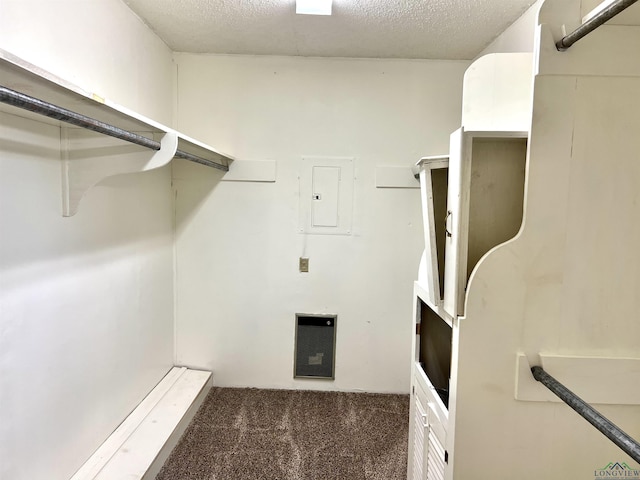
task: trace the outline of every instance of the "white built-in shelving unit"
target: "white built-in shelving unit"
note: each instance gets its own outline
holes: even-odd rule
[[[465,73],[461,129],[453,133],[447,159],[427,158],[420,161],[426,248],[414,290],[414,325],[409,473],[410,480],[497,478],[548,479],[638,476],[634,460],[533,378],[530,367],[539,366],[636,439],[640,439],[640,356],[638,352],[640,297],[637,293],[640,275],[640,199],[640,137],[636,134],[640,123],[640,3],[634,4],[565,51],[558,51],[555,43],[612,2],[595,0],[545,0],[538,13],[533,54],[494,54],[477,59]]]
[[[425,233],[425,250],[414,292],[416,335],[413,345],[413,362],[409,473],[410,480],[451,478],[451,469],[447,467],[454,459],[455,413],[455,382],[459,357],[457,339],[462,325],[459,320],[464,314],[467,287],[475,267],[490,250],[516,236],[522,224],[528,131],[527,121],[531,114],[532,55],[528,54],[495,54],[480,59],[471,66],[465,76],[463,102],[463,126],[451,134],[449,155],[424,158],[418,162]],[[495,90],[495,84],[505,83],[502,76],[510,78],[509,89]]]

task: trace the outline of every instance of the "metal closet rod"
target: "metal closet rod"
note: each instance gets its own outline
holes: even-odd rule
[[[41,100],[4,87],[0,85],[0,102],[52,118],[67,123],[113,137],[147,148],[158,151],[162,148],[160,142],[146,137],[114,126]],[[228,166],[220,164],[210,160],[178,149],[173,156],[228,172]]]
[[[575,411],[584,418],[609,439],[637,462],[640,462],[640,444],[583,400],[550,375],[540,366],[533,366],[531,371],[535,379],[540,382]]]
[[[602,25],[606,22],[626,9],[639,0],[617,0],[579,27],[573,32],[567,35],[556,43],[556,46],[559,51],[565,51],[576,42]]]

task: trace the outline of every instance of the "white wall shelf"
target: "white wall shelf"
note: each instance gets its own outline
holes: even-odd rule
[[[60,126],[61,130],[63,216],[73,216],[77,211],[79,203],[85,192],[102,180],[113,175],[146,171],[162,167],[167,164],[176,156],[226,171],[233,158],[220,152],[205,144],[119,105],[94,93],[85,90],[38,67],[0,48],[0,66],[1,86],[58,107],[71,111],[117,128],[143,136],[160,144],[158,151],[127,143],[121,140],[68,124],[62,121],[2,103],[0,108],[5,112],[47,123]]]

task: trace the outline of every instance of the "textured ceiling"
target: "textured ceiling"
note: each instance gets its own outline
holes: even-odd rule
[[[295,0],[124,0],[173,50],[179,52],[305,56],[384,58],[471,59],[526,10],[535,0],[333,0],[333,16],[295,15]]]

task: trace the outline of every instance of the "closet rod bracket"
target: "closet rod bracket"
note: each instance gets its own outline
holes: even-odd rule
[[[61,126],[62,194],[62,215],[67,218],[76,214],[80,203],[86,192],[105,179],[116,175],[153,170],[167,165],[175,155],[178,144],[178,136],[176,132],[169,132],[159,135],[160,150],[151,150],[85,129]],[[142,135],[153,135],[153,132],[138,132]]]

